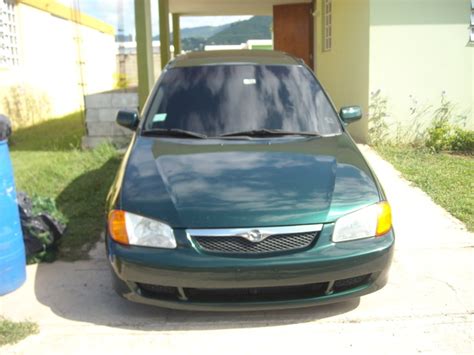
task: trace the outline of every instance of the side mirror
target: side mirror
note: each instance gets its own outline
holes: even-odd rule
[[[342,121],[348,124],[356,121],[362,118],[362,111],[360,107],[358,106],[345,106],[347,107],[342,107],[340,110],[340,117]]]
[[[135,130],[138,126],[139,122],[139,117],[138,112],[134,111],[129,111],[121,110],[117,112],[116,122],[117,124],[131,130]]]

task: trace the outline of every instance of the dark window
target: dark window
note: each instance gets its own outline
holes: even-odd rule
[[[319,84],[310,71],[305,66],[251,65],[219,65],[173,68],[164,73],[153,101],[149,115],[145,124],[145,129],[161,128],[165,129],[174,128],[197,132],[210,136],[249,130],[270,129],[298,132],[314,132],[324,135],[337,134],[341,133],[341,126],[337,115]]]

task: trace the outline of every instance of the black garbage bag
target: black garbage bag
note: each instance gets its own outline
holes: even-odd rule
[[[0,141],[2,141],[8,139],[12,132],[12,128],[11,123],[8,117],[4,115],[0,114]]]
[[[47,211],[35,213],[32,201],[25,193],[19,192],[17,196],[19,209],[20,218],[23,234],[26,254],[28,263],[33,263],[43,261],[50,262],[55,260],[58,243],[65,231],[66,227],[62,222],[55,218]]]

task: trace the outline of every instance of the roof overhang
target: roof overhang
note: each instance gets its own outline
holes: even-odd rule
[[[106,34],[115,35],[115,28],[111,25],[86,14],[81,12],[77,9],[66,6],[54,0],[17,0],[18,3],[30,6],[49,13],[54,16],[83,25]]]
[[[169,0],[169,6],[170,12],[186,16],[210,16],[217,15],[221,16],[240,15],[264,15],[271,16],[273,13],[273,6],[276,5],[302,3],[309,3],[313,0]]]

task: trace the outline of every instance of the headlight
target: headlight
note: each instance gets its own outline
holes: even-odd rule
[[[109,215],[109,229],[112,239],[122,244],[131,245],[152,247],[172,249],[176,248],[176,242],[172,228],[166,224],[158,221],[120,210],[112,210]]]
[[[341,242],[365,238],[382,236],[388,232],[392,227],[391,210],[390,205],[385,201],[366,207],[346,215],[340,218],[336,221],[332,238],[333,242]]]

